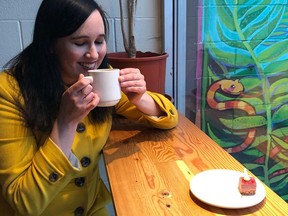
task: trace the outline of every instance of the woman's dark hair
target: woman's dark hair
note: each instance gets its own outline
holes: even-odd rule
[[[38,11],[36,18],[32,43],[19,54],[8,62],[5,67],[9,67],[11,73],[16,79],[19,84],[21,93],[24,98],[25,105],[22,111],[26,124],[34,130],[39,130],[43,132],[50,132],[57,116],[62,95],[65,89],[64,85],[56,58],[51,51],[52,46],[58,38],[64,37],[69,35],[76,31],[85,21],[93,11],[98,10],[103,18],[106,36],[108,33],[108,25],[105,13],[99,5],[93,0],[43,0]],[[112,108],[105,108],[97,107],[89,113],[89,118],[92,123],[102,123],[110,117],[112,112]],[[106,56],[99,68],[108,68]]]

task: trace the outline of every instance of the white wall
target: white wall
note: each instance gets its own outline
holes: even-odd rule
[[[136,19],[135,31],[136,43],[137,49],[143,51],[148,51],[161,52],[162,30],[162,26],[161,13],[162,7],[161,9],[162,0],[138,0]],[[119,51],[123,50],[122,35],[120,29],[120,23],[119,0],[97,0],[100,4],[109,15],[110,27],[110,36],[108,41],[109,45],[109,51]],[[126,3],[124,7],[126,10]],[[122,0],[124,4],[126,2]],[[113,4],[110,3],[113,2]]]
[[[5,63],[31,42],[34,22],[38,8],[42,0],[0,0],[0,34],[1,38],[0,43],[0,70],[2,70]],[[161,9],[162,0],[138,0],[135,30],[136,44],[138,50],[145,51],[162,52],[162,23],[161,16],[162,7]],[[120,19],[119,4],[118,0],[98,0],[97,2],[102,6],[109,16],[110,30],[108,41],[108,52],[121,51],[123,50],[122,37],[120,30]]]
[[[0,0],[0,33],[1,37],[0,44],[0,70],[6,62],[12,57],[20,51],[31,41],[31,38],[33,26],[33,21],[35,17],[37,8],[39,7],[40,0]]]

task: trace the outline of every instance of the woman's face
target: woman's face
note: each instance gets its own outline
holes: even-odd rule
[[[72,34],[68,36],[61,38],[57,39],[53,50],[58,60],[60,67],[61,74],[65,85],[69,86],[77,81],[80,74],[88,75],[88,70],[98,68],[102,62],[105,55],[107,51],[105,36],[105,30],[103,20],[98,10],[95,10],[79,28]]]

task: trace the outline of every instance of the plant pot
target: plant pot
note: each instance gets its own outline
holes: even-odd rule
[[[112,67],[121,69],[126,68],[139,68],[141,72],[145,78],[147,90],[163,94],[165,94],[165,87],[166,65],[166,61],[168,54],[166,53],[160,54],[149,52],[145,52],[145,53],[138,51],[135,58],[128,58],[127,52],[121,52],[109,53],[107,54],[109,63]]]

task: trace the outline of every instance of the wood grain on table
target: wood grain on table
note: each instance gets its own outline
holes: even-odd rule
[[[256,205],[251,207],[240,209],[229,209],[214,207],[198,200],[190,191],[190,181],[194,175],[202,171],[213,169],[229,169],[243,172],[243,166],[183,115],[179,113],[179,123],[176,128],[169,130],[163,130],[147,128],[145,125],[134,123],[126,119],[120,118],[114,119],[111,133],[103,152],[109,181],[116,213],[119,216],[148,216],[171,215],[175,216],[180,215],[186,216],[221,215],[253,215],[274,216],[288,215],[288,204],[269,188],[265,185],[266,193],[266,197],[263,201]]]

